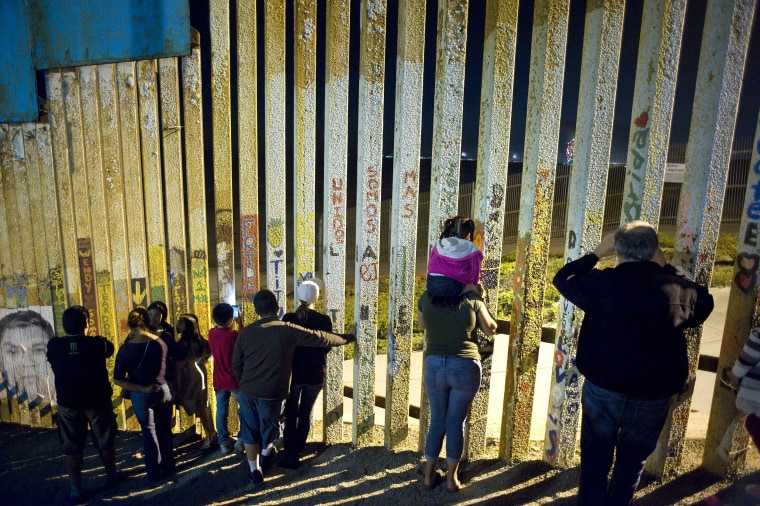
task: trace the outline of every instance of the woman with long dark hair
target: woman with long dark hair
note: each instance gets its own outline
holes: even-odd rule
[[[132,310],[128,316],[129,335],[119,349],[115,360],[114,373],[114,383],[130,393],[129,397],[135,414],[141,427],[146,468],[146,481],[155,482],[174,473],[174,459],[171,426],[172,407],[170,389],[165,380],[167,354],[168,350],[166,343],[150,330],[150,316],[145,308],[139,307]]]
[[[426,464],[424,484],[429,488],[434,487],[444,478],[435,470],[445,435],[447,468],[446,478],[448,491],[455,492],[462,488],[458,476],[458,469],[463,450],[465,420],[471,403],[478,390],[481,379],[481,363],[477,344],[473,337],[473,331],[478,328],[488,335],[494,334],[497,326],[486,305],[477,293],[472,292],[450,297],[432,297],[426,290],[419,300],[417,313],[418,325],[425,332],[424,384],[430,405],[430,423],[425,446]]]

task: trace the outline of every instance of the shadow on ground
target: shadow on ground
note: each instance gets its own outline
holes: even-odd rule
[[[578,466],[566,470],[555,469],[540,460],[540,443],[532,445],[536,459],[509,465],[497,458],[498,443],[489,443],[486,456],[466,464],[462,477],[465,488],[456,494],[448,493],[444,484],[430,491],[422,483],[423,458],[409,442],[409,447],[390,451],[382,447],[382,427],[377,427],[372,446],[355,449],[347,442],[328,447],[312,441],[307,446],[305,462],[296,470],[275,468],[265,475],[265,486],[255,490],[246,478],[244,458],[235,454],[222,455],[219,451],[200,452],[201,440],[192,434],[176,434],[178,473],[173,477],[155,485],[143,482],[144,468],[141,459],[141,438],[139,432],[122,432],[117,440],[118,464],[129,477],[116,488],[104,490],[105,477],[96,454],[90,445],[86,450],[83,482],[90,504],[160,504],[164,506],[206,504],[370,504],[398,506],[404,504],[484,504],[495,505],[550,504],[562,506],[575,504],[579,472]],[[0,424],[0,503],[5,505],[62,504],[69,488],[55,430]],[[714,495],[718,500],[731,505],[754,504],[744,490],[746,484],[760,482],[756,467],[733,482],[722,481],[699,468],[688,469],[671,480],[645,480],[636,498],[639,505],[707,504],[704,499]],[[684,450],[685,461],[701,454],[701,442],[688,440]],[[410,436],[408,441],[417,442],[417,437]]]

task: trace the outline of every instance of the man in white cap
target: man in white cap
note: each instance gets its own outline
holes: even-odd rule
[[[300,456],[303,451],[311,427],[313,406],[325,383],[326,373],[326,358],[329,348],[297,347],[293,356],[290,392],[285,406],[284,451],[280,461],[280,466],[288,468],[298,468]],[[297,297],[299,304],[294,313],[288,313],[283,316],[283,321],[297,324],[310,329],[332,332],[332,321],[328,316],[314,310],[314,304],[318,300],[320,291],[317,278],[301,282],[297,289]]]

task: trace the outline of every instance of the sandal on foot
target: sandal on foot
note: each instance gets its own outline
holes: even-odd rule
[[[432,484],[429,485],[424,483],[425,489],[426,487],[429,491],[430,490],[434,489],[439,485],[445,480],[445,477],[441,472],[437,471],[433,474],[432,480]]]

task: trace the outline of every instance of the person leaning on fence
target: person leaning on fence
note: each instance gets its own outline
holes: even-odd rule
[[[659,246],[656,230],[646,221],[633,221],[604,237],[594,251],[566,264],[556,274],[553,283],[564,297],[585,312],[578,340],[576,365],[585,378],[582,391],[581,466],[578,505],[630,504],[647,458],[655,449],[659,435],[670,413],[671,397],[685,391],[688,369],[687,345],[683,329],[697,326],[704,322],[713,309],[713,299],[706,288],[688,279],[667,263]],[[599,270],[594,268],[600,258],[617,255],[616,267]],[[611,482],[607,479],[614,457],[615,462]]]
[[[241,430],[239,439],[243,441],[248,465],[247,477],[257,487],[264,484],[263,472],[273,464],[277,451],[273,444],[279,436],[281,416],[289,388],[294,352],[297,346],[314,346],[319,347],[340,346],[356,340],[353,330],[348,334],[338,334],[308,329],[276,319],[279,309],[275,294],[268,290],[261,290],[255,294],[253,302],[255,311],[261,318],[243,329],[238,338],[233,352],[232,367],[240,387],[240,406]]]
[[[313,406],[325,383],[326,377],[326,359],[329,348],[298,346],[294,352],[290,390],[285,406],[284,449],[279,465],[288,468],[297,468],[311,427]],[[282,320],[311,329],[332,332],[332,321],[328,316],[314,310],[314,303],[318,300],[320,292],[319,285],[313,280],[302,281],[297,290],[297,298],[300,304],[294,313],[285,313]]]
[[[114,345],[102,336],[87,336],[89,313],[83,306],[74,306],[65,310],[62,316],[63,328],[67,335],[50,339],[47,346],[47,358],[54,373],[58,405],[57,423],[59,439],[66,457],[66,464],[70,482],[70,499],[76,501],[82,497],[81,475],[83,466],[83,452],[87,437],[89,424],[92,440],[106,471],[107,486],[113,486],[119,483],[121,476],[116,467],[115,452],[116,421],[112,404],[112,389],[105,360],[114,354]]]
[[[170,388],[165,379],[166,363],[168,348],[164,340],[149,330],[150,318],[147,310],[141,306],[132,310],[128,315],[129,336],[119,349],[115,361],[113,376],[115,384],[130,392],[130,398],[135,415],[141,427],[147,481],[154,482],[175,473],[175,467],[171,427],[172,409]]]
[[[424,385],[430,404],[430,423],[425,446],[426,465],[424,483],[428,489],[435,488],[442,479],[436,468],[444,437],[446,438],[447,488],[448,492],[457,492],[462,486],[458,477],[458,470],[464,447],[464,423],[471,404],[480,386],[482,369],[478,345],[472,334],[476,327],[488,335],[494,335],[498,326],[480,296],[473,292],[447,297],[432,297],[426,290],[419,299],[417,311],[418,326],[425,331]]]
[[[238,389],[239,385],[232,370],[232,358],[234,347],[238,337],[233,307],[226,303],[220,303],[213,308],[212,316],[216,326],[209,330],[208,340],[213,359],[213,383],[216,401],[216,428],[221,453],[228,453],[234,448],[237,453],[243,453],[242,444],[230,436],[228,426],[228,415],[230,398],[233,394],[239,407],[240,404]]]

